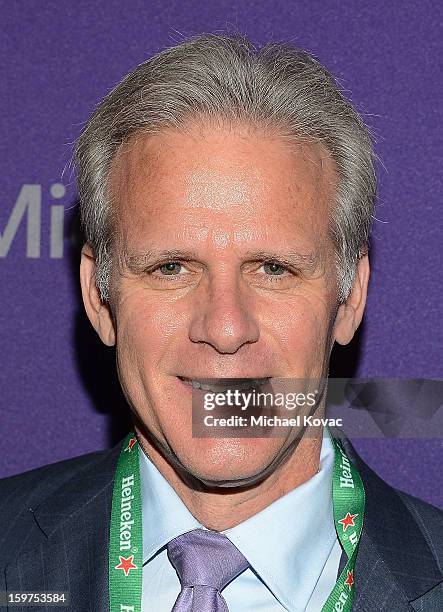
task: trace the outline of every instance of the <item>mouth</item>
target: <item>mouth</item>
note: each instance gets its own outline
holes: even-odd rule
[[[258,378],[189,378],[182,376],[177,376],[183,383],[193,389],[197,389],[219,393],[225,392],[228,390],[237,390],[241,391],[250,390],[256,390],[270,380],[270,377]]]

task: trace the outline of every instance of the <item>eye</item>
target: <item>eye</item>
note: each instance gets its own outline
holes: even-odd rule
[[[287,270],[286,266],[285,266],[274,261],[270,261],[268,262],[264,262],[262,266],[267,274],[274,276],[279,276],[283,274]]]
[[[175,275],[179,273],[181,268],[183,267],[181,263],[174,261],[170,261],[172,262],[167,262],[159,266],[158,266],[157,270],[159,270],[160,271],[162,275]]]

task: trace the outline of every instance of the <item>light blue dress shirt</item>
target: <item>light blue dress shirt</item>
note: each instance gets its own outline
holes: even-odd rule
[[[321,449],[319,472],[307,481],[280,498],[258,513],[234,527],[223,531],[248,560],[250,567],[230,583],[222,592],[230,612],[319,612],[336,583],[341,551],[334,526],[332,507],[332,478],[334,450],[326,428]],[[181,589],[179,579],[167,556],[166,545],[172,538],[199,527],[205,529],[190,512],[174,490],[146,455],[141,451],[140,459],[143,523],[143,567],[142,612],[170,612]]]

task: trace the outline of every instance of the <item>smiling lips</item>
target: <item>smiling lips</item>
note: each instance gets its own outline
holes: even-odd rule
[[[194,389],[199,389],[207,391],[220,392],[225,392],[229,389],[242,390],[252,390],[266,383],[271,377],[259,378],[196,378],[189,378],[181,376],[177,376],[181,381]]]

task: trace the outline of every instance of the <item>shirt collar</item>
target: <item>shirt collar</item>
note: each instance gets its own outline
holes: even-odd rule
[[[253,516],[234,527],[223,531],[244,555],[255,572],[286,609],[304,609],[326,562],[336,538],[332,505],[332,478],[334,451],[329,434],[325,427],[320,456],[320,464],[318,473]],[[188,531],[198,528],[204,528],[190,512],[172,487],[140,448],[140,467],[142,498],[143,546],[143,562],[147,561],[172,539]],[[300,600],[300,592],[306,599],[303,606]]]
[[[190,512],[173,488],[140,447],[140,469],[142,504],[143,554],[143,563],[147,561],[172,539],[188,531],[198,528],[204,528]]]

